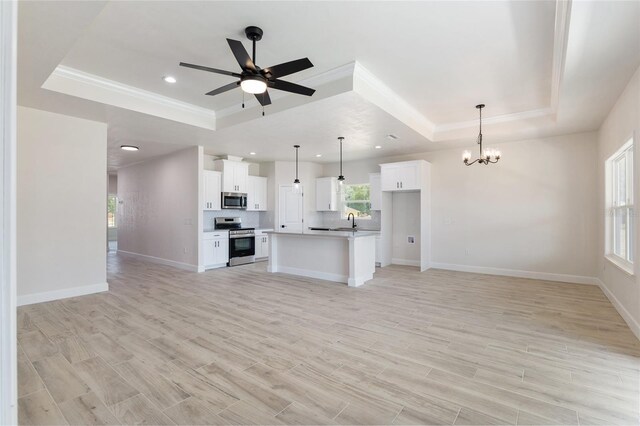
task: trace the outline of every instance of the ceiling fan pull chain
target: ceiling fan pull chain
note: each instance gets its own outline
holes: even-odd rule
[[[242,91],[242,107],[244,110],[245,106],[245,93],[246,92]]]

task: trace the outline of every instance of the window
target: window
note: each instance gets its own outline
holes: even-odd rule
[[[607,202],[609,213],[607,221],[607,255],[614,262],[629,272],[633,272],[634,246],[634,210],[633,187],[633,140],[629,140],[620,150],[607,160],[606,168],[607,178]]]
[[[108,226],[110,228],[115,228],[116,226],[116,222],[117,200],[117,196],[115,195],[110,195],[112,194],[108,195],[108,210],[107,214]]]
[[[349,185],[345,184],[342,190],[342,212],[345,219],[350,213],[354,214],[357,219],[371,219],[370,184],[357,184]]]

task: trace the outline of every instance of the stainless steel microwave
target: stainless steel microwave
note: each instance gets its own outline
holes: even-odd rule
[[[247,209],[247,193],[238,193],[222,192],[222,198],[221,205],[223,209]]]

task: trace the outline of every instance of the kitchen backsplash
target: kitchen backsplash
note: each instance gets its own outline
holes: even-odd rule
[[[266,221],[260,216],[266,215],[266,212],[260,212],[240,210],[223,210],[219,211],[204,211],[203,218],[203,230],[214,229],[214,219],[217,217],[241,217],[243,227],[248,227],[261,228],[261,226]]]
[[[324,227],[334,228],[341,227],[350,226],[350,222],[345,219],[341,218],[341,212],[321,212],[322,220],[321,226]],[[380,211],[371,211],[371,219],[360,219],[356,218],[356,224],[362,228],[379,230],[381,221],[380,218]]]

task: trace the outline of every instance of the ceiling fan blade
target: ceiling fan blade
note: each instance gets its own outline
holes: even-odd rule
[[[271,104],[271,100],[268,91],[264,90],[266,91],[260,94],[255,94],[256,98],[263,107]]]
[[[302,95],[311,96],[314,94],[315,90],[310,88],[293,83],[281,80],[268,80],[268,86],[274,89],[280,90]]]
[[[236,59],[243,70],[249,70],[257,73],[256,67],[243,45],[240,41],[229,39],[227,39],[229,45]]]
[[[274,79],[282,77],[313,67],[313,63],[307,58],[300,59],[284,63],[269,67],[260,71],[264,75],[270,74],[268,77]]]
[[[206,95],[213,96],[226,92],[235,88],[239,86],[240,82],[234,82],[220,87],[207,93],[206,94]]]
[[[209,72],[226,75],[236,77],[241,77],[241,75],[240,74],[228,71],[212,68],[204,66],[196,65],[188,63],[180,62],[179,65],[181,66]]]

